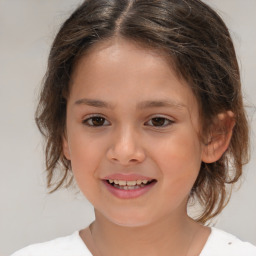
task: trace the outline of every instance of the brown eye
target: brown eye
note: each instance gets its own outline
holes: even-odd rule
[[[93,116],[95,117],[91,117],[83,121],[83,125],[84,124],[88,126],[96,127],[109,125],[109,122],[104,118],[100,116]]]
[[[157,117],[150,119],[150,121],[148,123],[148,125],[156,127],[163,127],[173,124],[171,123],[175,123],[173,121],[163,117]]]
[[[165,123],[165,118],[152,118],[152,124],[155,126],[163,126]]]

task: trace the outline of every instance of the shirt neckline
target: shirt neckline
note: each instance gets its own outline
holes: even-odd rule
[[[199,255],[199,256],[203,256],[203,253],[208,250],[206,249],[208,248],[210,243],[211,243],[213,235],[214,232],[215,234],[215,228],[213,227],[209,227],[210,229],[210,233]],[[79,230],[75,232],[74,235],[78,238],[79,242],[80,243],[82,248],[85,252],[90,254],[90,256],[93,256],[91,252],[90,252],[88,248],[82,239],[79,233],[80,232]]]

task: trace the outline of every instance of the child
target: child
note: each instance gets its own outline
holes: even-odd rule
[[[131,255],[225,256],[256,255],[256,247],[220,230],[202,225],[222,211],[229,197],[226,185],[235,183],[242,175],[242,167],[248,160],[248,129],[242,100],[239,71],[233,44],[227,28],[221,19],[209,6],[198,0],[86,0],[62,26],[53,44],[49,59],[49,64],[36,115],[38,127],[46,138],[46,167],[48,174],[48,186],[53,191],[72,181],[68,178],[73,174],[80,189],[95,208],[95,221],[87,228],[71,235],[40,244],[32,245],[13,254],[13,256],[32,255],[96,255],[100,256]],[[202,208],[201,214],[194,220],[187,215],[187,206],[190,201],[198,201]],[[60,165],[63,173],[57,184],[53,182],[55,171]]]

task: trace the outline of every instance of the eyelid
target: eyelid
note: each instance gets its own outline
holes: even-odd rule
[[[148,123],[150,121],[155,118],[161,118],[166,120],[164,121],[168,121],[168,124],[161,126],[157,126],[149,125],[155,128],[164,128],[169,126],[173,124],[174,122],[175,124],[175,121],[169,117],[164,116],[160,115],[154,115],[156,116],[152,116],[149,120],[149,121],[145,122]]]
[[[96,127],[96,128],[105,126],[109,126],[111,124],[104,115],[100,114],[89,114],[82,119],[82,123],[87,126],[90,127]],[[167,120],[168,124],[158,126],[150,125],[147,126],[151,126],[155,128],[164,128],[171,125],[176,122],[172,119],[172,118],[160,115],[154,115],[153,117],[152,115],[148,121],[143,124],[146,124],[153,120],[151,119],[158,118],[165,119],[165,120],[164,124]],[[106,122],[109,124],[98,125],[100,126],[95,125],[91,125],[87,123],[91,118],[96,117],[102,118],[104,119],[104,123]]]
[[[100,114],[91,114],[86,116],[82,119],[82,123],[87,126],[90,127],[96,127],[96,128],[110,125],[110,123],[104,115]],[[91,125],[87,124],[86,122],[92,118],[94,117],[97,117],[105,119],[106,122],[107,120],[108,124],[106,125],[99,125],[101,126]]]

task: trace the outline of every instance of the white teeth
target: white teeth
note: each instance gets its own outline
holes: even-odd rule
[[[121,186],[114,184],[113,186],[119,189],[126,190],[132,190],[141,188],[145,186],[144,184],[143,184],[139,186],[140,185],[132,186]]]
[[[125,186],[126,185],[126,181],[122,180],[119,180],[119,185],[121,186]]]
[[[127,181],[127,185],[129,186],[133,186],[136,185],[137,182],[135,181]]]
[[[118,180],[113,180],[109,179],[108,181],[111,185],[112,184],[114,183],[115,185],[124,186],[129,186],[127,187],[132,186],[141,185],[145,184],[144,185],[148,183],[149,182],[151,181],[149,180],[136,180],[132,181]]]

